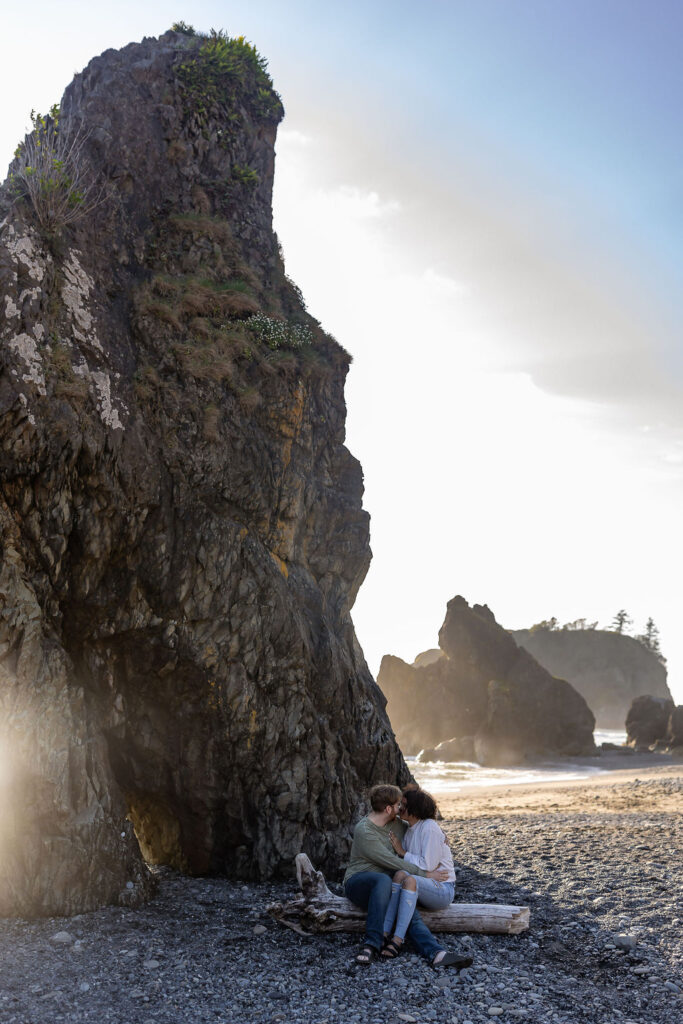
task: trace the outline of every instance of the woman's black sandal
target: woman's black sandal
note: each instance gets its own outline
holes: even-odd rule
[[[355,957],[356,963],[363,965],[368,965],[379,956],[378,951],[375,947],[366,944],[361,947],[361,949]]]
[[[403,943],[397,943],[392,939],[385,943],[381,955],[382,959],[392,960],[396,958],[401,954]]]

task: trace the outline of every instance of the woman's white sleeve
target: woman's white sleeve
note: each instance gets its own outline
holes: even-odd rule
[[[432,871],[437,867],[441,860],[443,844],[443,836],[440,828],[434,821],[428,819],[420,837],[420,846],[418,850],[406,852],[404,859],[427,871]]]

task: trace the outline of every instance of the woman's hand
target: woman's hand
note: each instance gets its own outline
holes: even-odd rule
[[[433,870],[426,873],[426,877],[434,880],[443,882],[447,880],[448,876],[448,871],[445,869],[441,869],[437,868]]]
[[[389,837],[395,852],[401,857],[405,856],[405,851],[400,841],[394,833],[390,832]]]

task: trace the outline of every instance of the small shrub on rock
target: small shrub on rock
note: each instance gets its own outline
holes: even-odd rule
[[[282,104],[267,71],[267,62],[244,37],[230,38],[225,32],[212,30],[208,36],[198,35],[199,45],[192,39],[182,61],[177,67],[177,75],[185,94],[187,107],[202,120],[206,119],[213,108],[227,104],[234,108],[235,99],[245,105],[258,120],[277,123],[283,115]]]
[[[94,181],[83,151],[90,133],[84,127],[61,120],[59,107],[54,105],[46,115],[31,111],[33,130],[17,148],[9,177],[10,187],[17,198],[24,199],[31,207],[40,226],[49,234],[53,234],[69,224],[76,222],[100,204],[106,196],[104,186]]]

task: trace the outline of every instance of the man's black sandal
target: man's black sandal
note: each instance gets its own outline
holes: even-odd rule
[[[449,951],[438,961],[432,960],[432,967],[436,968],[441,967],[453,966],[460,969],[470,966],[473,962],[473,957]]]
[[[366,944],[367,945],[362,946],[360,952],[354,957],[357,964],[367,965],[377,958],[378,954],[378,950],[374,947]]]
[[[396,958],[401,954],[403,943],[397,943],[393,940],[389,940],[384,946],[381,955],[382,959],[392,960]]]

